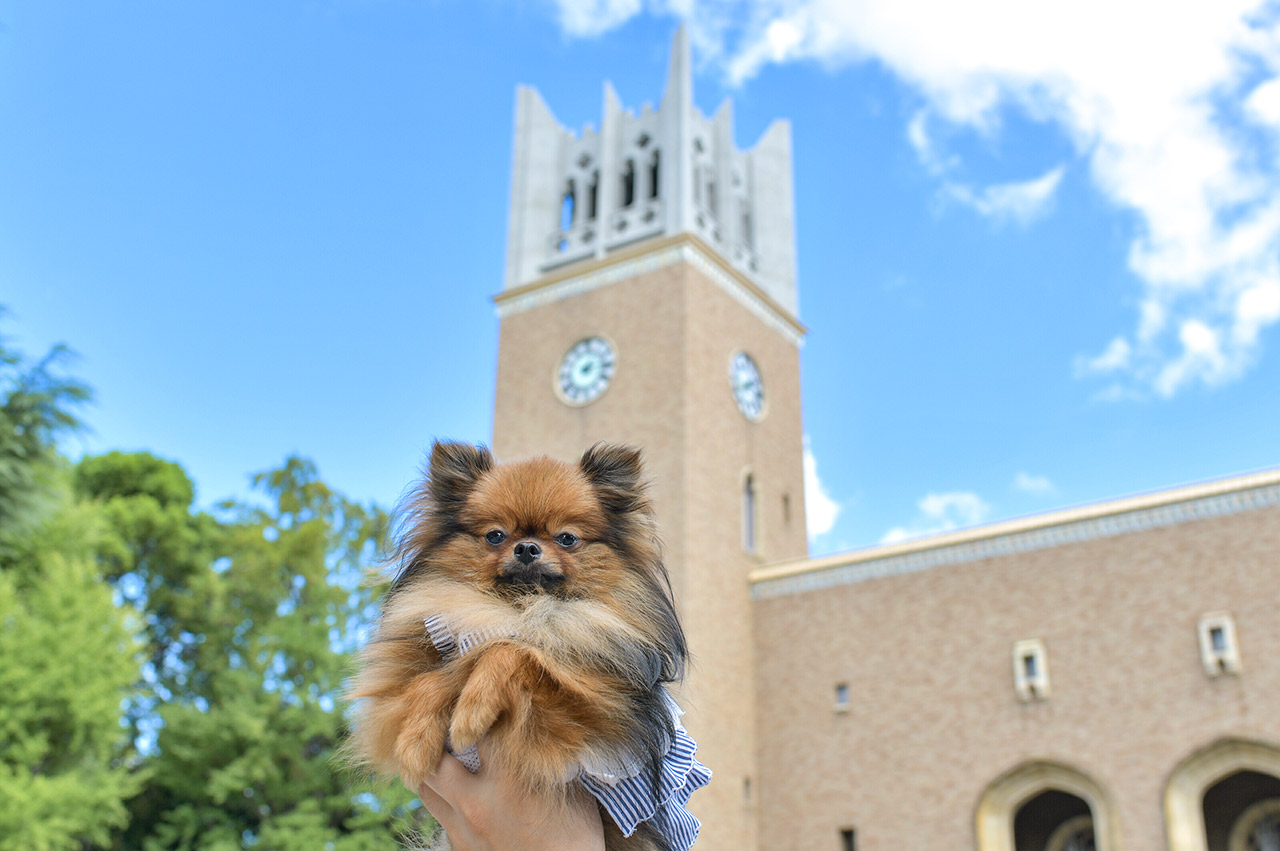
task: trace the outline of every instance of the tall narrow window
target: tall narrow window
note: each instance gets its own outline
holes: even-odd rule
[[[1050,685],[1046,649],[1043,641],[1039,639],[1029,639],[1015,643],[1013,654],[1015,692],[1020,700],[1027,702],[1049,699]]]
[[[571,178],[567,184],[566,189],[562,197],[561,216],[561,222],[560,227],[561,231],[567,231],[572,229],[574,223],[575,211],[575,196],[576,192],[574,182]]]
[[[587,220],[594,220],[597,214],[599,179],[599,170],[593,172],[588,187],[586,217]]]
[[[753,474],[749,474],[744,478],[743,493],[743,549],[750,554],[756,552],[757,540],[756,519],[756,486]]]
[[[634,160],[628,159],[622,177],[622,207],[629,207],[634,203],[635,189],[635,181],[636,173]]]
[[[1230,614],[1223,612],[1206,614],[1200,620],[1198,629],[1203,665],[1208,676],[1216,676],[1226,673],[1238,673],[1241,665],[1240,652],[1235,633],[1234,622]]]
[[[841,846],[841,851],[856,851],[856,833],[854,829],[850,828],[840,830]]]
[[[717,188],[714,180],[709,180],[707,184],[707,207],[713,216],[718,216]]]
[[[657,199],[659,195],[660,165],[660,152],[656,149],[652,154],[648,168],[649,174],[649,199]]]
[[[752,227],[751,215],[747,203],[743,201],[741,211],[741,240],[744,246],[749,249],[753,248]]]

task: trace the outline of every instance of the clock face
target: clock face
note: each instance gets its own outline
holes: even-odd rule
[[[750,420],[759,422],[764,412],[764,385],[758,368],[753,360],[745,353],[739,352],[732,359],[730,373],[731,388],[739,410]]]
[[[591,337],[577,342],[565,355],[560,366],[557,379],[557,386],[565,401],[575,405],[585,405],[599,397],[609,385],[615,371],[615,356],[612,346],[602,337]]]

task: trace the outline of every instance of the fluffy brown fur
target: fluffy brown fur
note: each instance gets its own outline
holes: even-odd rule
[[[447,742],[458,753],[487,737],[487,757],[537,791],[562,792],[584,764],[616,765],[624,758],[656,770],[673,732],[661,689],[681,676],[688,657],[645,491],[639,451],[602,444],[589,449],[575,466],[544,457],[498,466],[487,449],[442,441],[433,447],[427,477],[408,503],[397,553],[398,572],[384,603],[377,632],[364,651],[350,697],[358,702],[350,750],[357,761],[415,787],[438,766]],[[425,633],[423,620],[441,615],[455,632],[501,636],[445,663]],[[603,813],[609,851],[666,851],[660,836],[644,827],[625,839]]]

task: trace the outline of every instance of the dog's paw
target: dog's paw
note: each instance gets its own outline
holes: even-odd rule
[[[403,781],[411,788],[415,788],[428,776],[436,770],[444,754],[446,726],[442,717],[438,715],[425,715],[414,719],[401,730],[395,745],[395,756]]]
[[[486,689],[472,689],[469,684],[463,691],[455,708],[449,728],[449,744],[454,751],[460,753],[477,744],[489,731],[505,710],[503,696]]]
[[[449,737],[451,748],[460,752],[479,742],[505,715],[507,721],[518,721],[517,716],[525,716],[529,699],[526,683],[540,672],[527,651],[510,644],[498,644],[487,649],[477,661],[458,697],[450,723]]]

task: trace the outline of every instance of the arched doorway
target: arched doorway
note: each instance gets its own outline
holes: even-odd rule
[[[1092,813],[1087,802],[1078,796],[1052,788],[1034,796],[1020,806],[1014,815],[1014,851],[1096,851]]]
[[[1280,851],[1280,778],[1255,771],[1240,771],[1223,778],[1206,790],[1203,800],[1203,810],[1208,851]]]
[[[982,796],[977,811],[977,846],[980,851],[1117,851],[1110,795],[1091,777],[1071,767],[1051,762],[1035,762],[1022,765],[993,782]]]
[[[1242,740],[1223,740],[1195,753],[1181,763],[1171,776],[1165,793],[1165,811],[1171,851],[1280,851],[1280,749],[1265,743]]]

